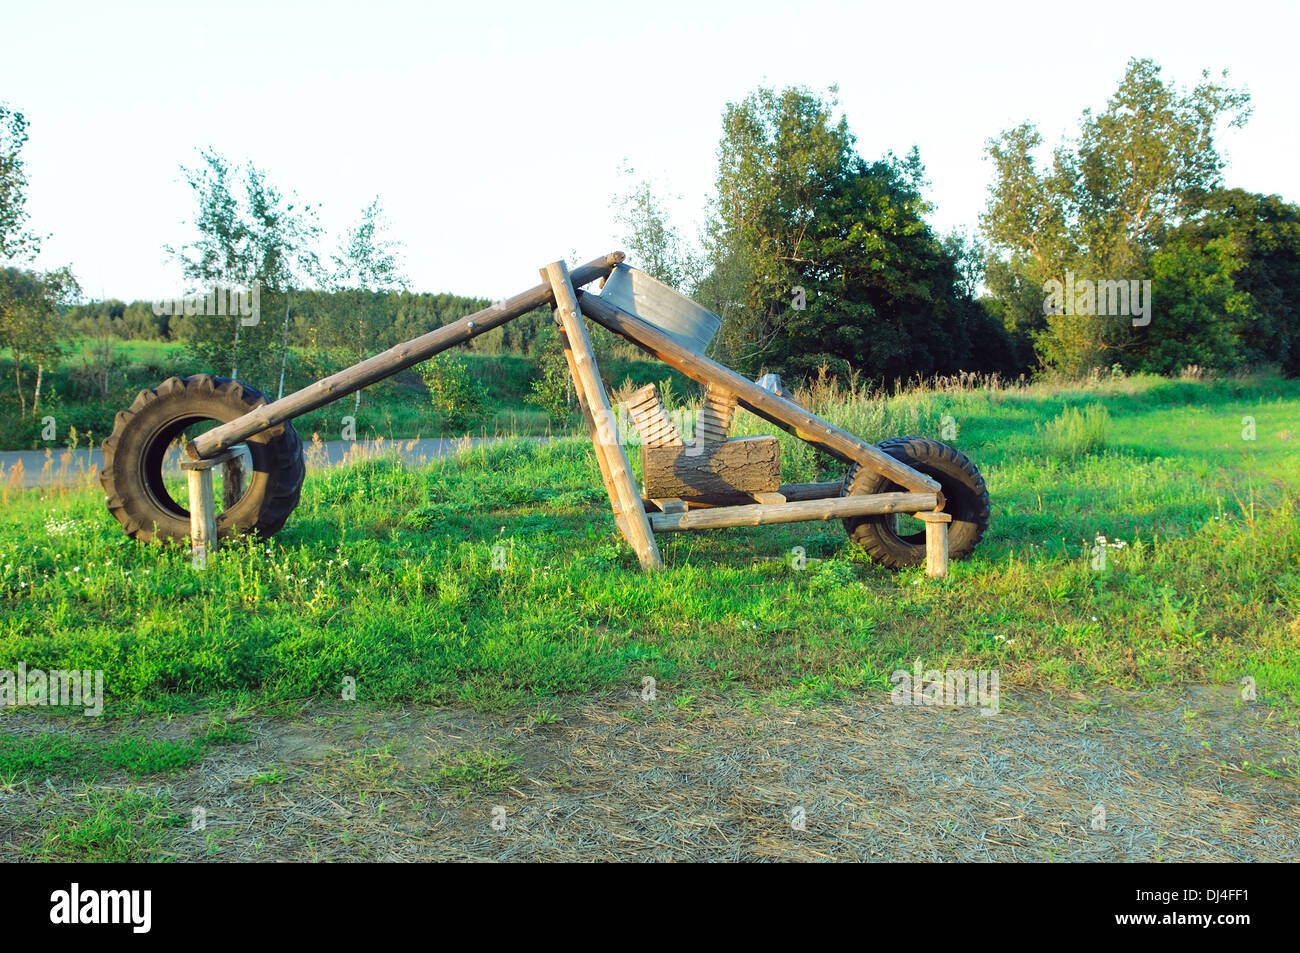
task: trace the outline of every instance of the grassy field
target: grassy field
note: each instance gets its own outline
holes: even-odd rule
[[[987,478],[993,501],[992,527],[981,548],[940,583],[925,580],[919,569],[896,574],[863,561],[835,522],[661,536],[667,571],[643,575],[613,529],[590,446],[583,440],[499,442],[414,470],[385,457],[309,475],[301,504],[279,536],[230,546],[205,570],[194,569],[182,549],[142,546],[125,538],[104,510],[97,486],[55,493],[0,488],[0,669],[103,669],[109,715],[192,707],[202,697],[247,698],[264,705],[309,696],[338,698],[345,677],[355,678],[358,699],[460,704],[498,711],[653,678],[673,692],[754,690],[799,703],[887,687],[888,673],[921,658],[928,667],[999,668],[1004,686],[1158,688],[1198,680],[1232,685],[1251,675],[1264,698],[1300,698],[1300,523],[1300,384],[1272,379],[1189,381],[1144,378],[1008,389],[953,385],[875,398],[815,391],[802,398],[853,431],[873,439],[904,433],[938,437],[946,423]],[[783,476],[789,481],[838,478],[839,466],[782,434]],[[1091,549],[1099,533],[1111,543],[1104,568],[1094,569]],[[789,555],[797,545],[811,557],[801,571]],[[744,417],[737,432],[759,432],[761,422]],[[1242,438],[1246,417],[1254,420],[1255,440]],[[494,546],[504,547],[504,568],[494,568]]]

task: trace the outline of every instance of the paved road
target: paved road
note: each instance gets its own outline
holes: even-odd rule
[[[74,451],[65,448],[46,451],[0,451],[0,481],[8,483],[13,479],[14,469],[20,462],[22,467],[21,486],[28,487],[75,485],[85,479],[92,469],[97,473],[103,462],[102,450],[85,448]],[[343,462],[347,455],[396,449],[400,456],[414,464],[449,455],[468,442],[473,445],[504,439],[495,437],[435,438],[401,441],[332,441],[323,443],[324,455],[315,450],[309,442],[306,446],[308,466],[333,466]],[[167,462],[168,469],[174,468],[178,452],[173,452]],[[537,440],[549,439],[544,437],[533,437]]]

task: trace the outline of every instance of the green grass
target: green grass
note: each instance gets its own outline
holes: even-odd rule
[[[1300,697],[1300,528],[1295,513],[1300,474],[1300,384],[1264,378],[1202,382],[1136,378],[1089,385],[996,389],[945,388],[828,402],[816,409],[869,440],[910,433],[949,439],[979,465],[993,494],[993,524],[982,546],[943,582],[926,581],[919,569],[896,574],[865,562],[833,522],[660,536],[667,570],[643,575],[614,530],[590,445],[584,440],[492,444],[416,470],[384,458],[313,474],[286,529],[269,541],[235,543],[198,571],[181,548],[138,545],[122,536],[95,489],[64,493],[0,490],[0,667],[103,669],[108,716],[149,706],[167,710],[195,696],[253,694],[265,704],[312,695],[339,698],[345,675],[356,679],[357,699],[537,708],[560,693],[633,688],[650,675],[667,696],[737,684],[813,701],[887,684],[888,673],[920,657],[928,666],[999,667],[1004,687],[1019,683],[1074,689],[1097,685],[1152,689],[1198,679],[1234,684],[1251,674],[1263,698]],[[1039,430],[1073,406],[1103,406],[1110,420],[1105,445],[1063,457],[1044,448]],[[839,478],[844,468],[782,433],[783,475],[788,482]],[[1104,571],[1092,570],[1088,550],[1098,533],[1126,545],[1110,552]],[[790,551],[799,544],[810,556],[806,570],[793,569]],[[743,414],[737,432],[762,432],[767,426]],[[1243,440],[1243,417],[1255,418],[1256,440]],[[505,569],[493,569],[493,546],[504,547]]]
[[[182,771],[201,760],[204,749],[201,743],[194,742],[186,743],[164,740],[147,740],[135,738],[122,738],[104,748],[101,754],[106,764],[134,775],[144,775],[177,772]]]
[[[495,793],[519,781],[519,773],[515,768],[519,761],[518,757],[477,749],[459,753],[446,761],[437,769],[436,776],[438,784],[463,795],[478,793]]]
[[[25,851],[34,860],[116,863],[138,863],[156,859],[169,830],[185,825],[185,818],[169,809],[166,798],[149,796],[139,792],[91,791],[86,795],[84,808],[74,813],[62,813],[42,823],[41,837]]]
[[[182,772],[200,762],[209,746],[236,744],[248,739],[248,734],[241,727],[221,725],[191,740],[150,739],[128,735],[120,735],[107,744],[98,744],[93,736],[77,737],[46,733],[27,737],[0,734],[0,781],[11,783],[24,780],[39,783],[47,777],[88,781],[119,774],[141,777]]]
[[[1093,403],[1083,408],[1067,407],[1048,423],[1035,427],[1044,450],[1050,456],[1069,461],[1102,450],[1106,445],[1110,427],[1109,413],[1104,405]]]

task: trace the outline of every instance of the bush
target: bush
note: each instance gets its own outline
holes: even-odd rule
[[[458,357],[443,353],[428,360],[420,366],[420,375],[430,392],[432,404],[442,426],[451,429],[461,429],[478,420],[482,415],[487,402],[486,388],[472,377],[465,361]]]
[[[562,352],[556,348],[542,359],[539,378],[532,383],[531,391],[526,400],[542,409],[555,424],[562,426],[567,423],[571,414],[571,381],[567,362]]]
[[[1110,423],[1109,413],[1101,404],[1092,404],[1081,410],[1070,406],[1046,425],[1036,424],[1035,429],[1044,452],[1049,455],[1068,460],[1101,450],[1106,446]]]

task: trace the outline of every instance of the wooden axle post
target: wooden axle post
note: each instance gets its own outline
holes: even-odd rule
[[[205,568],[208,555],[217,549],[217,536],[212,472],[209,467],[188,470],[187,477],[190,509],[191,539],[191,552],[196,568]]]
[[[948,552],[948,531],[952,518],[950,514],[939,512],[920,512],[915,515],[925,523],[926,547],[926,576],[933,578],[943,578],[947,576],[949,559]]]
[[[187,478],[191,532],[191,552],[196,568],[205,568],[208,556],[216,552],[218,543],[213,475],[213,468],[223,465],[223,507],[232,506],[243,492],[243,469],[241,451],[231,448],[209,459],[181,461],[181,467]]]

